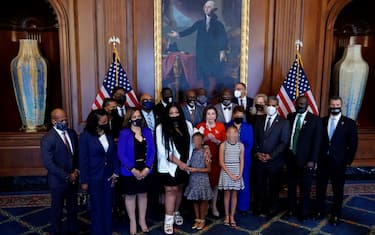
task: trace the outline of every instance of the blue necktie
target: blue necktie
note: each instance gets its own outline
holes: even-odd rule
[[[329,140],[331,140],[335,130],[335,118],[330,118],[330,127],[328,132]]]

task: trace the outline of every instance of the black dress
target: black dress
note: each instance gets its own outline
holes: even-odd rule
[[[128,195],[132,195],[140,193],[147,193],[150,187],[150,175],[148,175],[143,179],[139,180],[137,179],[133,176],[124,176],[122,181],[124,194]],[[135,166],[134,168],[141,171],[146,167],[146,150],[147,146],[146,141],[143,137],[142,141],[138,141],[134,135],[134,154]]]

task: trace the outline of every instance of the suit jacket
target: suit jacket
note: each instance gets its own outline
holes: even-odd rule
[[[246,101],[245,116],[246,120],[244,121],[250,122],[248,121],[252,119],[250,117],[250,113],[253,103],[253,98],[247,97],[246,96]],[[240,105],[238,100],[239,99],[235,97],[232,99],[232,103],[234,103],[238,105]]]
[[[221,122],[227,127],[229,124],[229,122],[226,122],[225,119],[222,107],[222,105],[223,104],[219,103],[214,106],[216,108],[217,112],[217,120],[215,121],[220,122]],[[234,103],[230,104],[232,105],[231,109],[233,112],[233,108],[237,106],[238,105]]]
[[[292,152],[289,151],[290,155],[290,159],[295,159],[298,167],[304,167],[308,162],[312,162],[316,163],[318,159],[320,152],[322,132],[322,126],[320,118],[314,115],[310,112],[307,112],[300,131],[297,144],[297,148],[295,156],[292,156]],[[288,119],[290,123],[291,129],[293,128],[293,123],[298,113],[295,112],[288,115]]]
[[[269,161],[270,165],[281,167],[284,163],[285,151],[289,143],[290,131],[290,126],[288,121],[277,115],[272,123],[271,127],[266,131],[264,129],[267,115],[263,115],[258,117],[254,127],[254,152],[256,153],[258,152],[270,154],[271,160]]]
[[[44,164],[48,171],[48,181],[50,188],[64,187],[67,183],[67,177],[76,169],[78,169],[78,138],[76,132],[72,129],[68,129],[67,133],[71,142],[73,150],[73,154],[67,147],[57,131],[53,128],[43,136],[41,140],[41,149],[42,157]]]
[[[156,130],[156,127],[159,123],[160,125],[161,120],[166,114],[166,107],[164,107],[163,103],[160,101],[159,103],[155,105],[154,110],[154,114],[156,119],[155,128]]]
[[[195,126],[199,123],[202,122],[203,118],[203,108],[199,106],[195,105],[194,117],[194,121],[192,120],[189,109],[187,104],[185,104],[181,106],[185,119],[189,121]]]
[[[109,121],[111,122],[110,124],[111,126],[110,133],[113,137],[113,138],[117,139],[119,135],[119,133],[123,127],[124,117],[126,116],[120,116],[117,109],[116,109],[111,112],[112,119]],[[126,109],[124,105],[125,111],[126,113]]]
[[[341,115],[331,139],[329,141],[327,126],[328,128],[329,116],[322,118],[323,127],[323,131],[322,152],[320,160],[323,160],[329,156],[333,158],[338,164],[342,166],[349,165],[353,162],[357,148],[358,142],[358,138],[356,125],[355,121],[345,116]]]
[[[121,175],[126,176],[133,176],[131,171],[135,166],[135,162],[134,139],[134,133],[128,127],[120,132],[119,140],[118,145],[118,156],[121,163],[120,171]],[[147,126],[142,129],[142,135],[146,142],[146,154],[145,163],[146,167],[152,170],[155,154],[155,145],[154,138],[151,131]]]
[[[84,131],[80,136],[79,142],[80,160],[79,158],[80,174],[81,184],[89,184],[93,180],[106,180],[114,173],[118,174],[118,163],[117,150],[114,141],[110,135],[106,135],[109,145],[108,151],[106,153],[98,137],[86,131]]]

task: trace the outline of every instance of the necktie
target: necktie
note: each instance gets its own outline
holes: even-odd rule
[[[147,117],[147,121],[148,127],[152,130],[154,130],[154,127],[151,113],[149,113],[148,115],[147,113],[146,119]]]
[[[64,143],[66,147],[67,147],[70,152],[71,152],[71,150],[68,139],[67,138],[65,130],[63,133],[62,131],[63,141]]]
[[[300,114],[297,115],[297,119],[296,123],[293,137],[292,150],[294,154],[296,154],[297,148],[298,139],[301,127],[302,121],[302,115]]]
[[[241,97],[240,100],[240,105],[243,106],[244,106],[244,103]]]
[[[329,138],[329,140],[331,140],[335,130],[335,118],[331,118],[330,121],[330,126],[328,134]]]
[[[119,108],[120,110],[120,116],[123,117],[124,115],[124,108],[123,107]]]
[[[193,125],[194,125],[195,117],[195,110],[193,109],[191,110],[190,111],[190,118]]]
[[[265,131],[267,132],[271,126],[271,118],[270,116],[267,120],[266,124],[266,128]]]

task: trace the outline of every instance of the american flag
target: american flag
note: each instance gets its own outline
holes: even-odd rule
[[[319,114],[316,102],[312,93],[310,85],[308,81],[305,73],[303,69],[301,57],[298,51],[295,60],[293,63],[277,95],[277,97],[280,101],[278,110],[279,114],[285,118],[289,113],[295,112],[295,108],[294,104],[298,96],[306,96],[308,101],[309,109],[313,114],[317,115]]]
[[[126,94],[126,100],[125,105],[131,107],[135,107],[140,106],[135,93],[130,84],[126,74],[120,62],[118,54],[116,50],[114,50],[114,58],[104,79],[103,84],[99,91],[93,104],[92,105],[92,110],[98,109],[102,108],[103,99],[111,97],[113,89],[117,86],[124,87]]]

